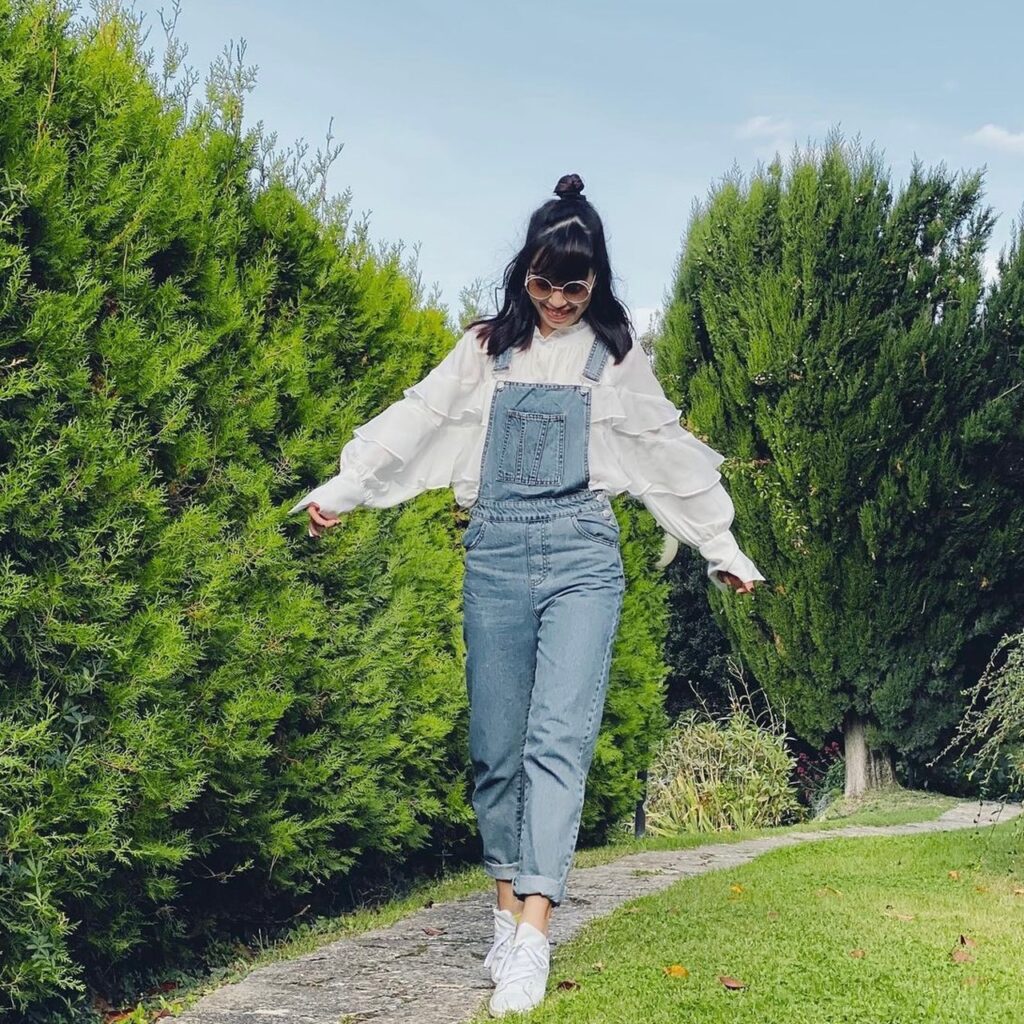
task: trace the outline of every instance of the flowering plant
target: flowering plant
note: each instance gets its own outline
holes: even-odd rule
[[[843,787],[845,775],[845,764],[839,743],[833,740],[814,753],[802,752],[797,755],[794,768],[794,784],[799,800],[818,814]]]

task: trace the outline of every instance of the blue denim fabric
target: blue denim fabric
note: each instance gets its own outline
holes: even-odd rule
[[[612,650],[625,589],[617,523],[607,494],[588,489],[589,388],[583,386],[497,381],[482,457],[481,489],[463,537],[466,563],[463,590],[467,686],[470,706],[469,745],[474,774],[473,802],[483,842],[483,865],[488,876],[512,881],[516,896],[543,893],[556,905],[563,901],[579,828],[586,782],[603,713]],[[596,339],[584,375],[597,380],[608,353],[603,343]],[[510,349],[493,364],[498,375],[509,367]]]

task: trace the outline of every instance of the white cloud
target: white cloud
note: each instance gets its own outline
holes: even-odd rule
[[[1007,152],[1024,153],[1024,132],[1013,132],[996,124],[988,123],[966,137],[966,140]]]
[[[747,139],[774,139],[784,136],[790,136],[793,132],[793,124],[789,120],[769,115],[759,115],[750,118],[736,129],[736,137]]]

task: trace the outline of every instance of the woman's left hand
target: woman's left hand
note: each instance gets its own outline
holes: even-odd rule
[[[720,570],[716,572],[717,578],[728,585],[737,593],[741,594],[753,592],[754,586],[756,581],[743,581],[735,575],[726,571]]]

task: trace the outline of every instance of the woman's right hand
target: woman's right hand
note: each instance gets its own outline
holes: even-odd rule
[[[319,506],[315,503],[310,503],[307,507],[307,511],[309,515],[308,534],[311,537],[318,537],[322,536],[325,530],[337,525],[341,522],[341,517],[325,517],[320,512]]]

